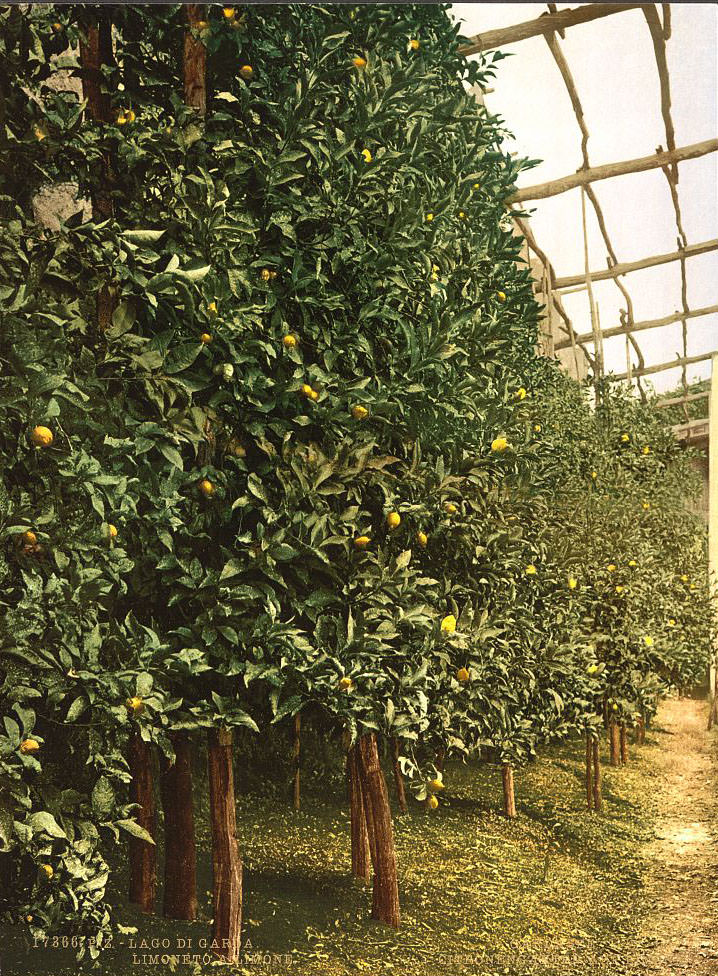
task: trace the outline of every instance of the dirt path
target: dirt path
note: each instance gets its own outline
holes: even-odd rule
[[[649,866],[646,881],[649,907],[639,942],[641,973],[665,976],[686,972],[696,976],[715,976],[718,972],[718,736],[706,731],[707,703],[682,698],[665,702],[658,716],[656,736],[661,749],[655,753],[655,792],[652,799],[655,809],[656,837],[644,852]]]

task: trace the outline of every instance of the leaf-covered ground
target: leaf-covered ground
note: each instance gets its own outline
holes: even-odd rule
[[[643,748],[632,747],[629,765],[619,770],[604,766],[604,815],[590,815],[584,810],[582,742],[571,742],[546,754],[516,778],[519,819],[508,823],[500,813],[500,775],[490,766],[449,766],[444,777],[447,787],[438,812],[430,814],[417,805],[395,823],[404,921],[397,934],[369,921],[370,890],[350,879],[347,806],[341,793],[322,792],[323,783],[306,783],[303,812],[296,814],[276,798],[242,795],[238,811],[245,866],[247,959],[235,972],[271,975],[334,976],[366,972],[373,976],[459,974],[475,976],[578,976],[585,973],[625,976],[688,971],[703,976],[718,967],[718,935],[713,917],[718,895],[716,840],[718,834],[716,740],[705,732],[705,703],[667,701]],[[205,956],[211,875],[205,821],[200,817],[199,838],[202,851],[199,875],[204,921],[189,925],[144,918],[122,905],[123,922],[138,929],[101,960],[100,971],[115,976],[132,973],[154,976],[176,968],[160,956]],[[17,932],[11,933],[3,957],[3,973],[77,974],[70,953],[51,946],[23,951]],[[192,974],[194,965],[180,962],[175,971]],[[218,971],[202,963],[194,972]]]

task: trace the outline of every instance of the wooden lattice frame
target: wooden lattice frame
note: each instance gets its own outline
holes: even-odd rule
[[[641,377],[682,366],[682,396],[659,401],[659,405],[682,405],[688,419],[687,404],[708,394],[688,394],[687,365],[712,359],[714,353],[688,357],[688,320],[718,312],[718,304],[691,310],[687,300],[686,259],[693,255],[718,250],[718,239],[689,246],[683,226],[678,192],[679,162],[718,151],[718,138],[677,149],[671,111],[670,81],[666,53],[666,42],[671,36],[670,3],[662,4],[662,21],[654,4],[627,4],[597,3],[560,11],[550,2],[547,11],[534,20],[474,36],[461,50],[468,55],[542,35],[546,41],[564,81],[581,134],[582,165],[575,174],[535,186],[523,188],[514,195],[513,203],[546,198],[576,187],[581,188],[585,267],[583,274],[558,279],[546,254],[538,246],[521,209],[513,205],[512,214],[530,249],[543,265],[544,293],[551,308],[555,308],[563,321],[562,328],[568,337],[555,345],[556,350],[571,347],[577,358],[577,347],[581,348],[599,381],[603,376],[603,339],[625,334],[627,367],[625,374],[611,374],[610,379],[636,381],[642,396]],[[643,11],[651,35],[659,78],[662,114],[666,133],[666,150],[659,146],[653,156],[591,168],[588,155],[589,134],[578,92],[557,36],[564,37],[564,29],[617,13],[639,8]],[[676,220],[677,251],[629,263],[619,263],[608,234],[603,214],[592,184],[600,180],[661,167],[668,182]],[[629,292],[619,277],[632,271],[665,263],[680,260],[682,310],[658,319],[636,322]],[[680,322],[682,326],[683,355],[675,360],[650,367],[646,366],[635,333],[673,323]],[[626,307],[621,313],[621,326],[605,329],[600,328],[593,299],[592,282],[611,278],[622,293]],[[577,334],[562,304],[560,291],[587,289],[592,321],[592,333]],[[592,273],[588,264],[586,205],[587,199],[593,208],[607,251],[607,269]],[[631,346],[639,363],[634,367],[631,360]],[[593,357],[588,353],[587,343],[593,344]]]

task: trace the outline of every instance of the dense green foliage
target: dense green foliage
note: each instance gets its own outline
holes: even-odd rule
[[[168,731],[226,725],[261,731],[299,711],[337,736],[371,730],[400,740],[403,768],[422,799],[438,752],[477,752],[520,763],[542,742],[593,726],[614,702],[624,718],[653,713],[660,691],[701,679],[707,657],[708,613],[702,526],[684,508],[688,463],[654,414],[625,395],[608,394],[595,412],[581,389],[535,355],[537,308],[506,207],[521,166],[502,146],[503,126],[465,93],[464,83],[490,78],[494,63],[468,64],[457,52],[456,32],[442,5],[263,6],[229,20],[214,6],[204,29],[210,85],[206,123],[182,103],[181,7],[114,7],[116,63],[104,70],[118,124],[97,125],[84,114],[76,93],[46,84],[56,66],[76,71],[77,8],[34,5],[0,11],[0,74],[4,89],[2,224],[0,440],[4,462],[0,488],[4,740],[0,818],[6,914],[40,932],[66,925],[86,935],[108,930],[103,848],[121,829],[138,832],[127,804],[124,740],[134,726],[169,753]],[[81,194],[96,194],[110,160],[113,220],[70,219],[55,233],[36,227],[32,197],[46,183],[77,183]],[[104,288],[116,304],[110,328],[99,329],[95,301]],[[53,772],[71,760],[79,772],[72,790]],[[37,424],[53,432],[51,446],[32,443]],[[28,755],[17,748],[28,737],[43,747]]]

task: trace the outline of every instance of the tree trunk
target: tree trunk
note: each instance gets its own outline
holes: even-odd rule
[[[151,746],[141,738],[140,732],[136,730],[130,738],[128,760],[132,778],[130,786],[130,801],[140,805],[140,810],[134,814],[137,823],[155,839],[156,835],[154,790]],[[131,836],[129,840],[129,901],[140,906],[143,912],[150,914],[154,912],[155,906],[156,871],[156,846],[145,841]]]
[[[196,883],[196,859],[193,805],[193,791],[190,741],[185,733],[173,733],[171,737],[175,753],[175,761],[171,765],[163,755],[160,785],[165,826],[164,836],[165,860],[163,913],[165,917],[192,921],[196,918],[197,908]]]
[[[301,729],[301,716],[298,712],[294,717],[294,735],[292,755],[294,769],[293,788],[293,806],[296,811],[300,810],[301,803],[300,788],[300,753],[301,741],[300,737]]]
[[[515,818],[517,814],[516,812],[514,788],[514,779],[512,766],[505,761],[502,765],[502,777],[504,814],[509,818]]]
[[[592,737],[588,732],[586,735],[586,756],[585,760],[586,774],[587,809],[591,811],[594,805],[593,792],[593,781],[592,770],[593,758]]]
[[[360,774],[368,825],[373,824],[374,848],[372,852],[374,872],[372,911],[373,918],[395,928],[399,927],[400,918],[397,871],[391,814],[386,785],[379,759],[376,736],[372,733],[361,736],[357,744]]]
[[[618,725],[615,720],[611,720],[609,727],[610,764],[611,766],[615,767],[620,766],[620,756],[619,733]]]
[[[347,776],[351,822],[351,843],[352,875],[366,882],[370,881],[370,853],[364,802],[358,760],[357,747],[353,746],[347,753]]]
[[[625,722],[622,722],[620,728],[620,753],[621,761],[624,765],[628,763],[628,745],[627,730]]]
[[[87,114],[94,122],[107,124],[114,121],[109,93],[105,89],[106,81],[102,73],[102,67],[114,63],[112,43],[112,25],[109,13],[104,10],[99,17],[92,13],[84,13],[81,20],[80,57],[83,98],[87,100]],[[110,154],[105,152],[97,183],[90,188],[93,221],[101,222],[113,217],[114,209],[111,193],[113,178],[113,168]],[[109,283],[101,285],[96,297],[96,315],[98,327],[102,332],[110,326],[117,302],[115,290]]]
[[[398,739],[393,737],[391,741],[392,749],[392,762],[398,802],[400,811],[403,815],[408,812],[408,808],[403,777],[399,762],[400,749]]]
[[[187,29],[184,38],[183,67],[184,91],[184,99],[186,104],[196,109],[199,115],[205,117],[207,109],[206,58],[206,48],[202,40],[191,31],[197,24],[205,19],[204,4],[186,4]]]
[[[602,808],[601,775],[600,755],[599,740],[598,736],[593,736],[592,741],[593,767],[594,774],[593,777],[593,807],[595,811],[600,812]]]
[[[217,946],[213,951],[233,964],[238,961],[241,943],[242,886],[242,866],[236,836],[236,805],[234,789],[232,757],[233,751],[231,729],[208,730],[208,762],[213,874],[213,906],[214,910],[213,939]]]
[[[435,764],[438,772],[443,775],[446,750],[442,747],[437,750],[437,751]]]

